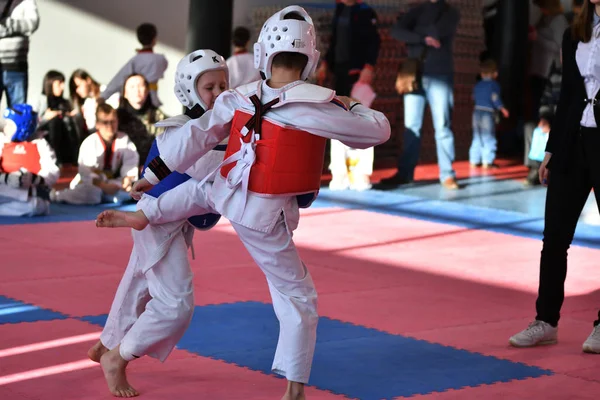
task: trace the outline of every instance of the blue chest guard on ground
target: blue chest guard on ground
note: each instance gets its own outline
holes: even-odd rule
[[[174,188],[192,178],[188,175],[179,173],[174,171],[150,190],[146,193],[153,197],[158,198],[163,193]],[[210,214],[199,215],[188,218],[188,220],[196,229],[203,230],[208,230],[215,226],[222,216],[218,214],[208,213]],[[156,140],[154,140],[146,161],[144,166],[144,170],[146,169],[151,160],[160,155],[158,149]]]

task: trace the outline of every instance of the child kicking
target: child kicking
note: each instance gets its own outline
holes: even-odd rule
[[[134,397],[139,393],[128,383],[125,370],[129,362],[146,354],[164,362],[186,330],[191,320],[194,308],[192,273],[186,251],[193,241],[194,225],[203,230],[214,226],[220,216],[213,214],[195,215],[190,221],[182,219],[159,225],[151,225],[142,230],[132,232],[134,243],[129,263],[118,288],[105,326],[99,341],[88,352],[89,359],[101,363],[110,392],[117,397]],[[215,100],[228,86],[228,70],[224,58],[211,50],[198,50],[183,58],[177,66],[175,91],[180,102],[187,107],[186,114],[159,122],[168,130],[156,139],[146,164],[158,155],[158,143],[165,143],[177,136],[177,129],[193,118],[197,118],[213,106]],[[138,207],[142,207],[145,201],[175,187],[190,178],[203,179],[223,160],[226,145],[219,145],[195,163],[185,174],[172,173],[139,201]]]
[[[280,324],[280,334],[272,368],[274,372],[287,377],[287,387],[283,400],[304,399],[304,384],[308,382],[316,343],[317,311],[317,293],[310,274],[299,256],[291,235],[299,223],[299,207],[308,207],[319,191],[326,143],[327,139],[336,139],[354,148],[366,148],[385,142],[390,137],[390,125],[384,115],[345,98],[336,98],[334,91],[304,82],[314,71],[320,55],[315,47],[316,39],[312,20],[302,7],[290,6],[276,13],[265,22],[255,48],[255,66],[265,75],[265,80],[252,83],[224,93],[218,98],[213,109],[200,118],[186,123],[170,140],[159,143],[160,156],[151,161],[142,179],[136,183],[132,195],[138,197],[174,171],[184,171],[200,157],[230,135],[224,162],[210,175],[201,181],[190,180],[154,199],[141,204],[138,211],[130,213],[108,211],[100,214],[96,222],[99,227],[123,226],[144,229],[149,224],[156,225],[178,220],[206,211],[217,213],[227,218],[250,254],[266,276],[275,312]]]

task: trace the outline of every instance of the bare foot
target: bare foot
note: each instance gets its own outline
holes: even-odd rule
[[[134,212],[126,212],[114,210],[105,210],[97,216],[96,223],[96,227],[128,227],[138,230],[142,230],[150,223],[141,209]]]
[[[139,394],[128,382],[126,378],[126,368],[128,364],[120,355],[119,350],[120,346],[118,346],[114,349],[107,352],[101,357],[100,362],[109,390],[113,396],[124,398],[135,397],[139,395]]]
[[[93,347],[88,350],[88,357],[93,361],[99,363],[101,358],[105,353],[109,351],[108,348],[105,347],[100,340],[93,346]]]
[[[304,389],[304,384],[298,382],[288,381],[288,383],[285,395],[282,398],[282,400],[306,400]]]

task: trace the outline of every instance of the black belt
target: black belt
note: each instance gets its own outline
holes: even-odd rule
[[[226,151],[227,147],[227,145],[218,145],[212,150],[219,151]]]

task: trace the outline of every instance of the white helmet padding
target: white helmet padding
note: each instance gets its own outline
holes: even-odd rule
[[[316,50],[316,34],[313,22],[311,18],[303,8],[299,6],[289,6],[276,13],[265,22],[259,36],[258,40],[254,45],[254,66],[264,74],[267,80],[271,77],[271,70],[273,57],[277,54],[283,52],[288,52],[305,54],[308,58],[308,62],[301,75],[301,79],[305,80],[315,72],[320,56],[320,52]],[[284,19],[291,14],[301,17],[304,20],[290,19]]]
[[[208,107],[202,100],[199,95],[197,89],[197,80],[205,72],[216,70],[221,70],[225,71],[226,77],[226,81],[229,82],[229,72],[224,58],[212,50],[204,49],[206,50],[197,50],[187,55],[178,63],[175,76],[175,94],[180,103],[191,110],[195,105],[199,105],[206,111]]]

